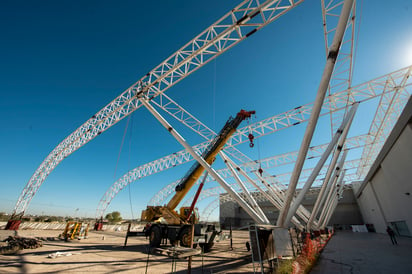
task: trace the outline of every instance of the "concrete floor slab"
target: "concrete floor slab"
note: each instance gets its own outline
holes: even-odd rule
[[[412,238],[402,237],[397,237],[398,245],[392,245],[391,241],[388,235],[376,233],[358,233],[346,231],[338,231],[331,239],[321,254],[320,258],[316,266],[312,269],[311,274],[342,273],[394,273],[392,274],[412,273]]]
[[[125,232],[89,232],[89,239],[74,240],[67,242],[60,240],[45,240],[42,247],[35,249],[25,249],[14,255],[0,255],[0,273],[173,273],[187,273],[188,259],[173,259],[164,255],[153,253],[148,254],[148,240],[144,237],[129,237],[127,246],[123,248]],[[249,239],[248,231],[234,231],[233,238],[233,250],[230,249],[230,241],[226,240],[216,243],[211,252],[200,256],[194,256],[192,263],[192,273],[253,273],[251,253],[247,251],[245,244]],[[56,237],[63,231],[49,230],[22,230],[17,233],[22,237]],[[8,231],[0,230],[0,240],[5,239],[10,235],[14,235],[14,231]],[[55,254],[54,258],[49,258],[49,254]]]

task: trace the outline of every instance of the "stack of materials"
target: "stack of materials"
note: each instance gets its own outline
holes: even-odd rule
[[[34,249],[42,246],[42,242],[43,241],[32,238],[27,238],[15,236],[10,236],[2,242],[7,242],[7,245],[3,246],[0,247],[0,254],[14,254],[23,249]]]

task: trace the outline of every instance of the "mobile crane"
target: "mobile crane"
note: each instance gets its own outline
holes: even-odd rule
[[[181,207],[179,213],[175,209],[200,177],[205,168],[198,162],[196,162],[178,184],[175,188],[176,193],[166,206],[147,206],[147,209],[142,211],[141,220],[148,222],[144,231],[146,236],[149,237],[150,246],[155,247],[159,247],[163,240],[169,239],[170,243],[174,245],[179,242],[182,247],[190,247],[192,232],[191,226],[194,225],[194,232],[193,243],[198,244],[207,252],[213,246],[213,242],[218,232],[213,225],[208,225],[200,224],[198,215],[195,209],[195,204],[202,188],[203,182],[199,186],[194,199],[190,207]],[[216,156],[221,150],[243,120],[250,118],[256,111],[249,111],[241,110],[234,118],[230,117],[219,133],[202,154],[202,158],[210,165],[214,162]]]

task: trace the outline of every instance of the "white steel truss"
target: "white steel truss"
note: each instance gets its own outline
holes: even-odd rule
[[[287,212],[295,211],[296,205],[302,201],[296,201],[291,205],[294,195],[305,160],[307,152],[314,134],[325,97],[336,62],[347,25],[353,4],[353,0],[345,0],[341,12],[331,46],[328,50],[328,54],[316,95],[315,101],[313,105],[311,114],[300,146],[297,160],[294,166],[294,170],[287,190],[285,202],[280,211],[277,221],[277,226],[285,227],[289,223],[285,223]],[[288,221],[291,219],[288,216]]]
[[[175,84],[210,61],[270,23],[300,4],[303,0],[294,1],[290,0],[271,0],[261,3],[257,0],[245,0],[200,34],[136,82],[62,141],[46,158],[40,165],[24,188],[14,208],[13,215],[23,215],[29,203],[46,178],[60,162],[72,153],[142,106],[137,99],[138,94],[145,92],[150,100],[160,95]]]
[[[228,192],[256,223],[263,224],[268,224],[269,222],[256,204],[257,208],[252,206],[245,200],[249,200],[240,196],[238,192],[233,189],[209,164],[205,159],[203,159],[201,154],[197,154],[181,135],[163,118],[149,102],[144,96],[139,96],[139,100],[146,108],[184,148],[189,152],[192,156],[207,172],[209,174]]]
[[[165,93],[155,98],[150,102],[162,109],[171,116],[207,140],[212,140],[216,135],[216,133],[201,122],[191,114],[169,97]],[[228,154],[242,162],[249,162],[250,160],[248,157],[234,147],[226,147],[225,149]]]
[[[50,173],[63,159],[94,138],[130,114],[141,106],[136,99],[136,95],[141,92],[147,92],[153,102],[206,138],[210,132],[204,130],[203,125],[193,117],[188,116],[170,99],[162,93],[188,75],[225,51],[294,7],[303,1],[284,1],[267,1],[260,5],[258,1],[244,1],[230,12],[129,88],[60,143],[46,158],[35,172],[25,187],[18,200],[13,215],[23,214],[31,200],[43,182]],[[322,109],[321,115],[338,112],[345,109],[347,105],[357,101],[361,102],[381,96],[381,101],[374,119],[379,128],[374,135],[368,135],[374,145],[368,148],[371,152],[364,152],[362,158],[363,164],[358,165],[364,169],[359,174],[365,173],[379,150],[379,146],[386,138],[411,92],[408,88],[410,84],[411,67],[407,67],[353,88],[332,94],[326,99]],[[309,104],[270,118],[239,130],[238,134],[231,139],[226,151],[236,145],[248,141],[247,135],[252,132],[257,138],[298,124],[307,120],[313,105]],[[105,207],[109,204],[116,194],[128,184],[138,179],[188,161],[193,160],[187,152],[181,151],[178,156],[167,156],[147,164],[142,168],[130,172],[117,181],[106,194]],[[232,150],[238,155],[237,159],[244,163],[248,158],[238,151]],[[384,120],[380,122],[382,109],[387,106]],[[197,147],[199,153],[208,143],[204,142]],[[382,96],[389,96],[395,91],[388,107],[388,100]],[[333,5],[331,0],[324,8],[329,10]],[[352,72],[342,69],[350,77]],[[336,79],[340,77],[338,72]],[[350,78],[348,82],[350,87]]]
[[[353,66],[354,44],[356,9],[356,1],[354,1],[350,17],[348,21],[344,35],[337,58],[336,63],[330,82],[328,90],[328,95],[330,95],[343,90],[349,90],[352,84]],[[344,0],[321,0],[322,13],[325,47],[325,51],[327,55],[333,39],[332,39],[336,30],[338,20],[340,15]],[[342,121],[347,109],[346,109],[330,113],[331,129],[331,134],[334,134]]]
[[[326,115],[332,112],[341,110],[346,108],[347,104],[351,104],[357,102],[364,102],[379,97],[386,96],[398,90],[402,90],[407,94],[412,94],[410,89],[411,83],[410,78],[412,66],[410,66],[391,73],[354,87],[348,90],[338,92],[327,97],[322,107],[321,115]],[[293,109],[278,115],[276,115],[238,130],[228,142],[228,146],[234,146],[249,141],[248,136],[250,132],[257,138],[288,128],[306,121],[309,117],[311,110],[313,104],[307,104]],[[136,168],[124,175],[107,190],[100,202],[96,214],[99,218],[105,211],[105,210],[117,193],[130,183],[144,177],[192,160],[190,154],[183,150]],[[195,151],[201,153],[207,146],[209,142],[205,142],[193,147]],[[407,100],[407,96],[403,96],[398,99],[404,105]]]
[[[215,210],[219,208],[219,199],[215,199],[210,203],[208,204],[200,215],[200,220],[208,222],[211,215]]]
[[[192,156],[188,156],[186,151],[179,151],[179,152],[138,167],[124,175],[109,188],[101,199],[96,211],[96,217],[99,218],[104,215],[105,212],[110,203],[117,194],[120,191],[130,183],[148,176],[187,162],[193,160]],[[257,170],[257,166],[261,165],[264,170],[268,168],[294,163],[297,156],[297,151],[294,152],[286,153],[263,159],[259,161],[259,164],[254,161],[250,161],[242,164],[242,167],[248,172],[252,172]],[[160,205],[164,203],[167,198],[174,193],[174,189],[178,181],[175,181],[157,192],[155,196],[149,201],[148,205]],[[363,147],[367,139],[367,135],[362,135],[347,139],[347,149]],[[311,147],[308,153],[308,159],[319,157],[327,146],[327,144],[323,144],[323,145]],[[230,177],[231,173],[227,168],[216,171],[224,178]],[[202,143],[201,146],[194,146],[195,151],[202,153],[207,146],[207,144]],[[206,182],[213,181],[212,177],[208,177]],[[283,184],[279,187],[285,187]],[[186,156],[188,157],[182,157],[182,155]]]
[[[354,180],[358,180],[359,178],[356,173],[356,169],[359,167],[360,159],[356,159],[354,160],[346,161],[344,165],[344,170],[351,170],[355,172],[346,175],[346,181]],[[218,187],[213,187],[203,190],[197,201],[200,201],[209,197],[214,196],[225,193],[223,189],[217,186]],[[272,184],[275,178],[280,183],[287,183],[292,173],[288,173],[280,174],[275,177],[271,176],[265,176],[264,179]],[[317,188],[323,182],[326,172],[330,165],[325,165],[321,170],[317,178],[312,187]],[[313,171],[313,168],[303,169],[298,187],[302,187]],[[195,196],[191,195],[193,196],[187,198],[183,204],[183,206],[189,206],[194,197]],[[249,191],[255,193],[259,191],[254,187],[250,185]],[[232,184],[233,187],[237,184]]]
[[[353,51],[354,43],[355,25],[356,1],[354,1],[353,9],[351,11],[351,15],[347,25],[345,33],[340,49],[340,53],[336,61],[336,65],[330,81],[328,92],[329,95],[342,90],[348,90],[351,85],[353,70]],[[343,5],[343,1],[330,0],[325,3],[325,1],[321,0],[322,14],[324,31],[326,52],[327,54],[330,47],[330,43],[337,26],[337,20],[339,17],[340,11]],[[330,112],[331,130],[332,136],[343,119],[344,115],[348,109],[344,109],[339,111]]]
[[[345,181],[347,185],[351,187],[352,183],[350,182],[360,180],[356,172],[361,159],[350,160],[345,162],[344,166],[344,170],[348,173],[345,176]],[[223,189],[218,186],[204,189],[204,197],[199,197],[199,201],[207,198],[207,197],[225,193]],[[313,168],[307,168],[302,171],[302,178],[298,185],[298,191],[302,187],[305,182],[313,171]],[[313,185],[312,189],[317,189],[321,183],[325,174],[326,174],[326,170],[330,165],[326,165],[322,169],[317,179]],[[288,172],[289,173],[280,174],[275,177],[279,177],[279,181],[283,183],[287,183],[292,173]],[[184,205],[188,205],[193,197],[190,197],[185,200]],[[275,178],[268,176],[263,179],[269,181],[273,181]],[[252,185],[249,191],[257,191]],[[309,193],[311,192],[311,188],[308,192]]]
[[[409,82],[412,71],[412,67],[410,67],[408,72],[400,82],[393,82],[395,79],[388,78],[387,85],[392,87],[394,92],[386,94],[380,98],[379,107],[376,111],[375,115],[370,127],[368,138],[372,140],[367,147],[363,150],[362,158],[362,162],[358,171],[360,177],[365,177],[374,160],[382,147],[384,142],[389,135],[392,129],[403,109],[411,93],[410,91],[405,89],[405,83]]]
[[[297,151],[287,153],[266,158],[259,161],[259,163],[263,170],[294,163],[296,161]],[[175,181],[162,189],[155,194],[153,198],[149,201],[149,205],[162,205],[170,196],[174,194],[174,189],[178,181]],[[277,186],[281,189],[286,189],[287,185],[287,180],[290,179],[290,173],[283,174],[279,174],[269,176],[265,176],[264,179],[270,181],[271,184]],[[349,138],[345,146],[346,149],[354,149],[366,146],[367,136],[365,135],[355,137]],[[316,158],[321,156],[326,148],[327,144],[321,145],[310,148],[308,158]],[[250,162],[241,164],[242,169],[249,173],[255,172],[256,170],[255,162]],[[225,168],[216,171],[224,178],[231,177],[231,172]],[[306,174],[313,169],[305,169],[302,173],[302,178],[306,178],[311,174]],[[214,181],[212,177],[207,176],[206,182]],[[356,160],[358,164],[361,160]],[[187,200],[192,200],[192,198],[188,198]]]
[[[225,195],[226,193],[221,188],[217,187],[214,191],[206,190],[207,191],[201,199],[213,197],[212,201],[205,207],[200,217],[202,221],[208,221],[212,213],[217,209],[218,209],[221,203],[230,202],[235,202],[229,195]],[[259,192],[255,192],[257,193],[253,193],[253,197],[259,202],[267,202],[266,197]],[[349,182],[353,180],[358,176],[354,173],[350,174],[345,174],[345,179]],[[344,184],[342,189],[350,189],[352,188],[351,184]],[[317,194],[317,190],[313,189],[312,193]]]

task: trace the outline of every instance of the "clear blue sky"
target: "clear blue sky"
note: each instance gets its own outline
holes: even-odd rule
[[[239,1],[63,1],[0,1],[0,114],[1,118],[0,151],[0,211],[11,213],[21,192],[36,169],[57,144],[128,87],[235,6]],[[212,129],[218,131],[229,116],[237,113],[241,108],[257,110],[256,121],[314,101],[325,58],[320,1],[307,1],[244,41],[168,90],[167,94]],[[26,213],[36,214],[77,215],[93,217],[100,198],[113,183],[128,170],[181,149],[179,145],[145,109],[138,109],[131,118],[122,152],[118,157],[127,119],[113,127],[64,160],[48,177],[32,201]],[[355,64],[354,86],[412,64],[412,3],[407,0],[389,1],[359,1],[358,8],[361,17]],[[129,190],[135,217],[140,216],[140,212],[155,193],[166,185],[182,177],[190,164],[139,180],[120,193],[113,201],[108,211],[119,210],[124,217],[131,217]],[[265,157],[298,149],[302,137],[290,129],[289,133],[279,133],[260,143],[260,155],[245,146],[240,149],[251,157]],[[180,132],[193,146],[202,140],[186,129]],[[322,144],[326,141],[321,138],[313,140],[312,145]],[[296,132],[305,131],[303,126]]]

